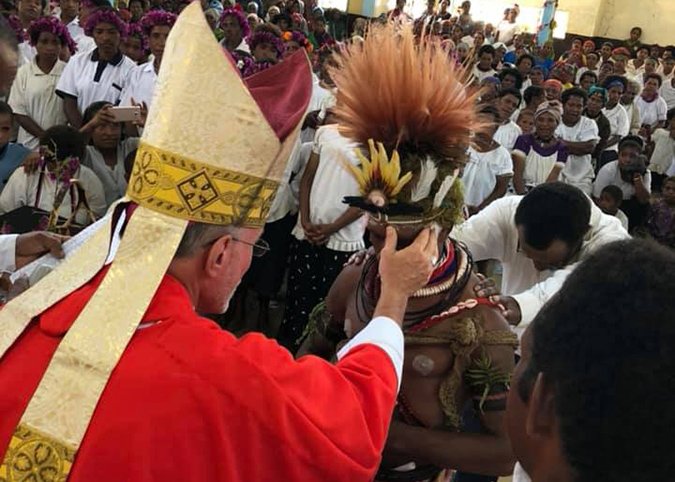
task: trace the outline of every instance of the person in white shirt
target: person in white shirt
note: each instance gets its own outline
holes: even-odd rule
[[[675,58],[671,57],[667,57],[662,60],[660,67],[657,69],[657,73],[659,73],[665,81],[673,78],[673,74],[675,67]]]
[[[142,19],[140,23],[147,38],[150,51],[153,59],[136,67],[129,73],[129,77],[123,92],[120,105],[142,105],[147,111],[150,107],[154,92],[166,42],[170,31],[177,18],[175,14],[157,10],[149,11]]]
[[[669,76],[671,77],[665,77],[662,85],[659,91],[660,96],[666,103],[668,110],[675,108],[675,77]],[[675,59],[668,59],[667,62],[675,67]]]
[[[12,87],[8,101],[13,110],[20,128],[18,134],[17,141],[32,150],[38,147],[40,137],[48,127],[65,123],[66,119],[63,109],[63,103],[60,97],[56,95],[55,88],[66,64],[59,59],[59,53],[63,47],[70,48],[74,52],[74,43],[65,26],[57,19],[53,17],[42,17],[33,23],[29,30],[31,44],[37,48],[37,55],[31,62],[23,65],[19,70]]]
[[[665,129],[657,129],[653,134],[651,138],[651,144],[648,149],[651,153],[648,169],[652,174],[652,189],[657,192],[661,192],[661,186],[666,176],[666,174],[675,161],[675,121],[672,120],[675,118],[675,110],[670,110],[668,117],[668,124]]]
[[[59,17],[61,21],[66,27],[71,37],[76,44],[78,52],[83,52],[94,48],[94,44],[93,39],[85,35],[84,30],[80,25],[78,16],[79,10],[79,0],[60,0],[59,4],[60,10]]]
[[[331,50],[319,50],[319,70],[318,75],[315,74],[313,78],[312,93],[307,111],[308,112],[300,135],[302,143],[313,142],[316,131],[321,121],[320,116],[324,108],[334,106],[336,90],[335,85],[330,75],[330,68],[336,66]]]
[[[96,49],[76,55],[68,62],[56,87],[56,93],[63,98],[64,106],[64,111],[69,123],[78,129],[82,123],[82,112],[92,103],[98,101],[106,101],[118,105],[130,71],[135,67],[135,63],[121,53],[120,48],[121,38],[126,34],[127,26],[117,15],[114,11],[108,9],[95,11],[89,18],[85,28],[85,32],[92,35],[96,43]]]
[[[70,220],[79,225],[87,225],[105,214],[106,208],[102,185],[94,172],[79,164],[84,152],[84,141],[81,134],[70,126],[55,126],[45,131],[40,143],[44,150],[37,170],[29,173],[24,169],[15,170],[0,195],[0,213],[8,213],[22,206],[32,206],[51,213],[55,208],[60,218]],[[62,194],[60,205],[56,206],[58,199]],[[78,183],[70,183],[71,179],[76,179]]]
[[[626,111],[630,125],[629,133],[632,134],[637,135],[640,129],[640,114],[635,104],[635,99],[640,93],[642,87],[638,82],[628,79],[624,93],[621,98],[620,102]]]
[[[496,41],[504,43],[507,46],[511,45],[518,28],[517,19],[519,12],[519,8],[515,7],[504,10],[505,12],[504,18],[497,26],[497,34]]]
[[[602,112],[610,123],[610,137],[608,138],[606,147],[595,170],[597,171],[606,163],[617,159],[618,155],[618,144],[621,139],[629,134],[630,126],[630,122],[625,109],[620,102],[621,97],[626,89],[627,83],[625,78],[618,76],[609,76],[602,85],[607,90],[608,96],[607,102]]]
[[[618,186],[612,185],[607,185],[602,191],[599,198],[597,200],[597,205],[605,214],[616,217],[620,221],[623,228],[628,232],[629,226],[628,216],[620,209],[620,207],[623,201],[623,192]]]
[[[280,343],[289,348],[294,348],[308,321],[309,313],[325,296],[351,254],[364,248],[364,235],[367,223],[360,221],[363,213],[360,209],[345,205],[342,200],[346,196],[359,196],[359,188],[355,179],[343,163],[348,162],[355,166],[360,164],[354,152],[358,145],[340,134],[331,111],[329,111],[324,125],[317,130],[312,154],[302,176],[300,187],[300,212],[297,223],[292,233],[294,237],[291,248],[286,309],[278,337]]]
[[[495,49],[490,45],[483,45],[478,51],[478,61],[471,72],[475,83],[480,84],[485,78],[494,76],[498,73],[491,67],[495,56]]]
[[[571,88],[562,93],[563,109],[562,121],[555,132],[561,138],[565,145],[569,155],[561,174],[560,180],[577,187],[590,196],[594,174],[594,170],[591,160],[591,156],[600,138],[597,125],[594,121],[582,115],[588,97],[586,92],[578,88]]]
[[[627,238],[628,234],[615,217],[605,215],[581,190],[563,183],[545,183],[534,188],[525,196],[508,196],[498,200],[454,229],[451,236],[465,244],[476,260],[496,259],[502,263],[503,271],[501,296],[492,281],[486,281],[477,294],[481,297],[493,295],[505,308],[505,316],[520,335],[547,301],[558,291],[566,278],[574,269],[578,263],[600,247],[614,241]]]
[[[511,119],[522,100],[522,95],[518,89],[512,89],[503,89],[500,93],[496,105],[499,112],[501,124],[494,135],[494,140],[510,152],[512,151],[519,136],[522,135],[522,131],[518,125]]]
[[[581,67],[577,72],[576,79],[576,83],[579,84],[581,83],[581,76],[586,72],[591,72],[595,73],[597,79],[600,75],[600,69],[598,65],[600,57],[596,52],[592,52],[586,55],[586,66]]]
[[[250,26],[244,14],[238,10],[233,8],[229,8],[224,10],[220,17],[219,23],[224,35],[220,44],[230,52],[238,51],[245,53],[250,53],[250,48],[247,42],[250,35]]]
[[[652,73],[645,77],[644,87],[641,93],[635,100],[635,108],[639,111],[641,129],[644,130],[643,137],[648,137],[656,128],[665,126],[668,108],[665,100],[659,96],[659,90],[662,85],[662,79],[658,74]]]
[[[38,19],[42,14],[45,9],[47,4],[46,0],[19,0],[16,4],[17,12],[17,16],[20,22],[24,36],[26,35],[32,22]],[[24,41],[19,44],[19,49],[22,59],[22,63],[27,63],[33,60],[36,53],[35,47],[30,43]]]
[[[651,190],[651,173],[646,167],[646,157],[642,156],[644,142],[639,136],[626,136],[619,144],[619,156],[617,161],[613,161],[605,165],[598,173],[593,186],[593,197],[598,199],[606,186],[611,185],[619,186],[623,193],[623,210],[628,217],[630,231],[641,226],[645,222],[650,200]]]
[[[469,158],[462,174],[462,182],[464,186],[464,200],[470,215],[475,214],[506,194],[509,182],[513,175],[513,166],[509,152],[493,139],[499,120],[499,113],[495,107],[488,105],[481,108],[480,113],[488,124],[484,130],[476,134],[474,145],[469,147],[468,154]]]
[[[105,197],[106,209],[114,202],[124,196],[127,186],[125,159],[129,154],[137,149],[139,140],[135,137],[122,139],[123,125],[115,121],[109,110],[111,104],[104,102],[95,102],[86,109],[83,119],[83,126],[80,130],[90,142],[87,146],[81,164],[94,172],[102,184]]]

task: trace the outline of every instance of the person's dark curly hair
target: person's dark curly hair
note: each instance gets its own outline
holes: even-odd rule
[[[506,77],[510,75],[510,76],[514,77],[515,81],[515,88],[519,90],[522,88],[523,81],[523,77],[519,70],[514,68],[504,68],[498,73],[497,77],[503,82]]]
[[[574,87],[563,91],[561,99],[564,106],[571,97],[577,97],[581,98],[584,105],[588,102],[588,95],[586,91],[578,87]]]
[[[521,398],[527,401],[533,383],[539,373],[553,386],[555,407],[564,455],[574,474],[576,482],[614,482],[622,480],[661,482],[672,481],[675,468],[673,449],[675,442],[675,412],[672,407],[675,390],[675,295],[675,253],[652,242],[641,240],[626,240],[609,244],[584,261],[567,279],[560,291],[541,310],[531,325],[532,345],[531,357],[516,387]]]
[[[577,246],[589,228],[591,209],[591,201],[582,191],[575,187],[561,182],[539,184],[522,198],[516,210],[515,217],[516,226],[522,227],[525,242],[534,249],[541,250],[547,249],[553,241],[558,240],[565,242],[570,247]]]

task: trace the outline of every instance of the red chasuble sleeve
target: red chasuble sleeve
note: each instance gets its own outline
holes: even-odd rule
[[[284,348],[258,334],[238,339],[211,322],[196,315],[184,287],[167,275],[103,392],[74,463],[68,482],[139,482],[194,481],[355,482],[372,480],[384,445],[397,390],[400,360],[394,361],[386,342],[378,346],[362,338],[335,366],[312,356],[295,361]],[[0,361],[0,450],[4,454],[10,437],[62,337],[101,281],[104,271],[91,282],[40,316]],[[397,340],[402,354],[402,337]]]

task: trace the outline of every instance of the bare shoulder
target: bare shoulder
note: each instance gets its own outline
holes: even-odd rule
[[[500,308],[484,305],[478,305],[474,310],[480,317],[482,326],[485,331],[490,331],[503,330],[510,331],[510,327],[507,321],[501,313]],[[475,298],[474,287],[479,281],[478,277],[474,274],[472,274],[463,294],[467,298]]]
[[[326,306],[335,319],[344,320],[346,308],[350,299],[354,294],[359,282],[363,269],[363,264],[357,266],[351,265],[344,267],[332,285],[326,298]]]

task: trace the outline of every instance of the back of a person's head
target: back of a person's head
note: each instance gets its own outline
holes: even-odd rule
[[[525,237],[524,241],[530,246],[538,250],[547,249],[553,241],[558,240],[565,242],[569,246],[574,246],[581,240],[589,228],[591,208],[590,200],[582,191],[575,187],[561,182],[539,184],[522,198],[516,210],[515,219],[515,224],[522,228]]]
[[[64,125],[58,125],[47,129],[40,138],[40,146],[44,147],[55,156],[57,161],[62,161],[71,157],[75,157],[79,159],[83,158],[85,150],[85,143],[82,134],[76,129],[70,126]]]
[[[572,272],[559,292],[541,310],[532,324],[531,358],[516,387],[521,398],[527,400],[533,380],[541,373],[547,386],[551,386],[563,456],[575,477],[575,482],[610,482],[635,480],[654,482],[672,481],[674,477],[675,414],[672,395],[675,391],[675,295],[675,253],[652,242],[641,240],[627,240],[613,243],[600,249]]]
[[[535,86],[533,85],[526,88],[523,94],[523,98],[527,104],[531,103],[534,98],[539,97],[544,97],[545,93],[544,89],[540,86]]]
[[[3,101],[0,100],[0,115],[7,115],[11,116],[13,115],[13,111],[11,107],[7,102]]]
[[[614,185],[605,186],[601,192],[601,195],[606,195],[610,197],[618,205],[622,204],[623,197],[623,191],[618,186]]]

